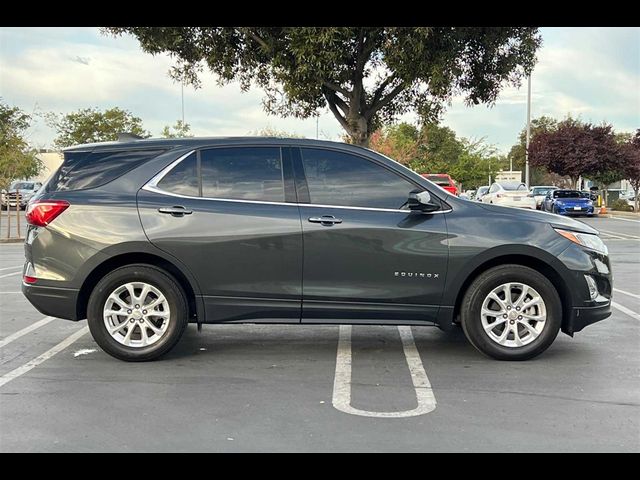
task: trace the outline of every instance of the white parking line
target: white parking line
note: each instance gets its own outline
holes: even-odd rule
[[[632,293],[615,288],[613,288],[614,291],[620,293],[633,297],[640,299],[640,295]]]
[[[613,237],[623,239],[627,239],[640,240],[640,237],[638,236],[633,235],[625,233],[617,232],[612,232],[600,229],[600,233],[601,232]]]
[[[52,357],[72,344],[88,332],[89,330],[88,326],[85,326],[68,337],[44,353],[25,364],[0,377],[0,387],[4,386],[7,383],[23,375]]]
[[[22,293],[21,291],[2,291],[1,290],[0,295],[11,294],[15,294]]]
[[[29,333],[51,322],[56,317],[50,317],[48,316],[8,336],[0,341],[0,348]]]
[[[383,418],[406,418],[425,414],[435,410],[437,403],[433,391],[414,341],[410,326],[398,326],[404,352],[416,394],[418,406],[412,410],[393,412],[376,412],[357,409],[351,406],[351,388],[352,366],[351,339],[352,326],[348,325],[340,325],[332,403],[334,408],[345,413],[361,416]]]
[[[22,272],[22,270],[16,272],[14,272],[7,274],[5,274],[0,276],[0,279],[15,275],[21,274]]]
[[[640,320],[640,314],[639,314],[628,308],[615,302],[611,302],[611,305],[615,308],[637,320]]]
[[[635,223],[640,223],[640,220],[636,220],[623,218],[617,217],[611,216],[613,217],[608,217],[608,218],[616,220],[625,221]]]
[[[16,269],[16,268],[20,268],[24,267],[21,265],[17,265],[19,266],[9,267],[0,268],[0,271]]]

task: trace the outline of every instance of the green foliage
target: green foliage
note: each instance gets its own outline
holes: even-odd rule
[[[489,175],[494,176],[500,168],[504,168],[505,158],[497,156],[495,148],[487,144],[482,140],[471,140],[464,138],[458,138],[453,130],[447,127],[432,123],[425,124],[419,129],[413,125],[405,123],[388,126],[373,133],[371,140],[371,148],[411,168],[419,173],[447,173],[465,188],[475,188],[487,184]]]
[[[57,136],[54,142],[55,147],[62,148],[87,143],[111,141],[117,140],[119,133],[129,133],[143,137],[151,137],[150,133],[142,128],[142,120],[128,111],[115,107],[104,111],[93,108],[82,109],[65,115],[50,113],[45,116],[48,124],[57,131]]]
[[[167,53],[178,59],[170,74],[179,80],[199,87],[199,76],[206,67],[222,84],[237,80],[245,91],[254,84],[265,91],[264,107],[271,114],[309,118],[327,105],[354,143],[367,146],[371,133],[384,123],[391,123],[397,116],[413,110],[424,119],[435,119],[454,94],[464,95],[468,104],[493,103],[505,82],[516,84],[534,68],[536,51],[542,43],[537,28],[529,27],[110,27],[102,31],[116,35],[130,33],[137,38],[143,50],[152,54]]]
[[[621,199],[617,199],[610,203],[610,208],[614,210],[623,211],[632,211],[633,209],[625,200]]]
[[[27,179],[37,175],[42,170],[42,163],[36,156],[36,152],[28,144],[24,137],[25,132],[30,125],[31,117],[16,107],[10,107],[0,99],[0,188],[6,189],[14,179]]]
[[[178,119],[173,127],[166,125],[163,129],[161,133],[161,137],[166,138],[182,138],[193,137],[193,133],[192,135],[191,132],[190,124],[181,122],[183,121]]]

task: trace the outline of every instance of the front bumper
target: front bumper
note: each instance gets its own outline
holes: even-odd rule
[[[581,207],[578,211],[572,206],[557,206],[557,213],[561,215],[594,215],[594,206],[585,207]]]
[[[605,304],[591,307],[574,307],[568,319],[563,326],[563,332],[571,336],[575,333],[580,331],[587,326],[607,318],[612,314],[611,309],[611,303],[610,301]]]
[[[32,305],[41,313],[48,316],[76,321],[79,320],[76,307],[79,290],[73,289],[33,285],[22,282],[22,292]]]

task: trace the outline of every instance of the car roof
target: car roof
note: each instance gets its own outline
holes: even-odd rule
[[[207,146],[226,145],[253,145],[257,143],[265,145],[284,145],[338,147],[355,150],[368,150],[366,148],[341,142],[301,138],[281,137],[262,137],[258,136],[224,137],[198,137],[176,138],[169,139],[165,138],[130,139],[115,141],[83,144],[62,149],[64,152],[117,149],[138,148],[168,148],[187,147],[198,148]]]

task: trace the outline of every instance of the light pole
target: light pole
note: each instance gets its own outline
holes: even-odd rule
[[[531,73],[528,78],[527,108],[527,119],[526,140],[525,161],[525,183],[528,190],[530,187],[530,179],[529,156],[530,133],[531,113]]]
[[[184,129],[184,124],[185,120],[184,115],[184,82],[181,82],[181,101],[182,121],[182,125]]]

